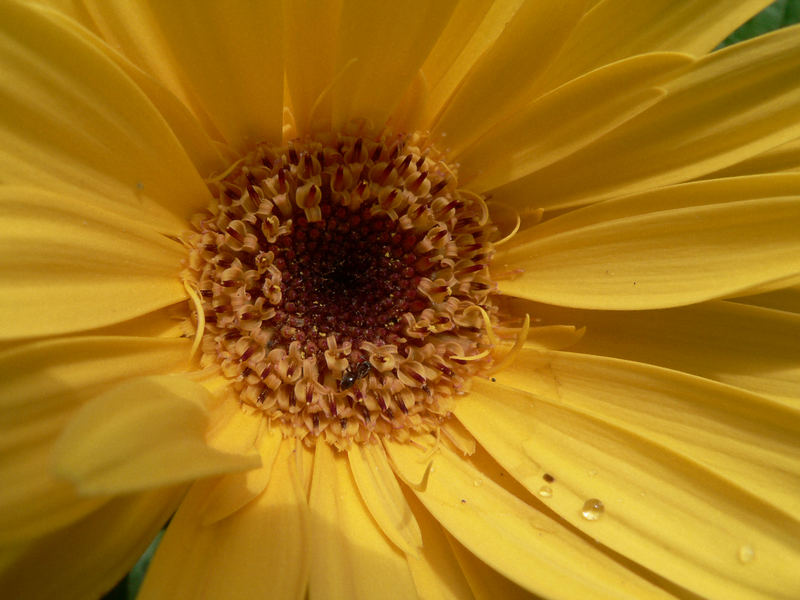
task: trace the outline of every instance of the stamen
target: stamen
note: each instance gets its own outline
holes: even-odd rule
[[[197,322],[195,329],[195,334],[189,357],[190,362],[193,359],[199,347],[202,340],[205,328],[205,315],[200,298],[188,281],[183,280],[183,285],[187,293],[194,306]]]

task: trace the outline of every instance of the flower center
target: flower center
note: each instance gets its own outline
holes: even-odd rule
[[[490,328],[496,311],[489,298],[495,288],[488,271],[496,230],[489,221],[487,207],[480,197],[457,190],[455,174],[421,135],[385,135],[375,138],[340,135],[296,140],[283,148],[260,146],[208,183],[215,201],[191,220],[194,230],[184,237],[191,250],[183,276],[199,297],[195,326],[203,326],[201,364],[218,366],[243,402],[284,427],[286,432],[312,442],[321,435],[339,447],[385,435],[404,440],[410,431],[435,431],[449,414],[454,395],[464,391],[469,378],[486,370],[491,362]]]

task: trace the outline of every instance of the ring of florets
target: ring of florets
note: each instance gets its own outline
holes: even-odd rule
[[[207,183],[214,197],[208,208],[191,219],[193,230],[184,237],[190,251],[183,277],[197,293],[203,313],[192,318],[205,320],[201,346],[203,366],[218,365],[243,403],[261,411],[293,433],[311,441],[322,435],[338,446],[367,441],[379,434],[402,438],[410,431],[434,431],[449,413],[453,396],[464,391],[469,379],[485,370],[491,361],[489,331],[495,310],[489,297],[495,290],[488,270],[496,230],[489,221],[486,205],[480,197],[457,190],[455,175],[422,136],[386,135],[373,138],[341,135],[296,140],[281,149],[262,145]]]

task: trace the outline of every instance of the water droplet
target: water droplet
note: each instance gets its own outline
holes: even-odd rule
[[[482,479],[477,479],[473,481],[474,488],[475,487],[479,487],[481,486],[483,482]]]
[[[595,498],[590,498],[584,504],[582,510],[582,516],[589,521],[596,521],[604,514],[604,505],[602,501]]]
[[[588,476],[591,477],[595,477],[598,473],[599,472],[595,469],[592,469],[588,471]]]
[[[741,563],[746,564],[752,561],[755,556],[755,552],[751,545],[742,545],[739,549],[738,554],[738,558]]]
[[[550,486],[544,485],[539,488],[538,493],[539,496],[544,498],[548,498],[552,497],[552,489]]]

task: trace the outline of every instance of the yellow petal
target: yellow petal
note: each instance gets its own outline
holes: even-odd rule
[[[83,190],[106,210],[150,224],[162,231],[176,234],[185,229],[184,217],[203,204],[207,192],[194,167],[159,113],[142,92],[96,45],[88,36],[56,15],[31,3],[5,2],[0,9],[0,21],[3,33],[0,43],[0,58],[4,71],[0,86],[0,112],[4,117],[4,127],[0,134],[0,174],[4,183],[31,184],[63,192]]]
[[[449,534],[447,539],[462,571],[468,582],[472,594],[476,600],[493,600],[497,598],[510,599],[522,599],[533,600],[537,597],[504,577],[476,557]]]
[[[548,303],[579,308],[614,309],[641,309],[670,307],[743,294],[754,287],[800,273],[800,202],[797,197],[775,197],[718,204],[670,208],[644,214],[616,215],[606,220],[529,241],[522,235],[519,242],[500,248],[495,262],[524,271],[518,278],[499,282],[502,293]],[[575,216],[565,215],[564,222],[581,219],[579,210]],[[614,214],[614,204],[609,202],[608,211]]]
[[[183,486],[122,497],[112,500],[102,508],[70,526],[13,551],[14,558],[4,564],[0,576],[0,587],[5,597],[32,600],[48,600],[56,597],[62,600],[80,600],[99,597],[113,587],[136,562],[176,507],[186,490]]]
[[[386,438],[382,440],[383,445],[391,464],[402,481],[411,487],[418,488],[423,485],[432,463],[432,446],[427,453],[420,453],[418,447],[425,447],[424,443],[429,440],[429,436],[414,436],[414,444],[399,442]],[[403,465],[402,473],[398,468],[398,463]]]
[[[547,321],[569,322],[586,327],[586,334],[569,349],[579,353],[609,356],[657,365],[718,381],[763,394],[800,399],[800,315],[724,301],[714,301],[697,305],[657,311],[590,311],[560,308],[524,302],[515,303],[515,308]]]
[[[735,598],[792,598],[800,591],[792,565],[800,559],[800,524],[788,504],[773,506],[764,491],[776,492],[781,483],[769,484],[769,475],[797,464],[797,432],[790,434],[777,423],[746,425],[747,418],[779,421],[788,412],[772,408],[764,412],[756,401],[740,407],[719,393],[727,388],[706,389],[698,384],[694,400],[708,399],[726,407],[713,416],[732,415],[719,425],[707,418],[706,406],[688,407],[669,424],[660,415],[670,416],[671,406],[662,406],[663,399],[672,397],[669,380],[642,382],[639,387],[618,385],[607,376],[592,381],[593,394],[578,411],[571,407],[575,386],[562,378],[563,370],[542,373],[554,390],[548,398],[501,385],[477,382],[471,395],[458,403],[455,414],[511,474],[540,497],[563,518],[607,546],[700,596]],[[630,417],[625,421],[623,410],[599,400],[613,395],[622,392]],[[764,478],[751,479],[765,458],[780,461]],[[738,423],[746,443],[732,436],[731,420]],[[797,473],[792,484],[781,493],[785,499],[797,488]],[[575,377],[595,378],[599,372],[583,369]],[[591,510],[596,499],[604,505],[601,514]],[[738,475],[747,488],[738,487],[729,480]],[[760,451],[753,442],[759,441],[766,447]]]
[[[737,298],[735,301],[758,306],[800,314],[800,286],[795,286],[756,295]]]
[[[341,128],[354,119],[363,119],[380,129],[408,88],[448,20],[455,6],[455,0],[441,0],[432,3],[424,0],[408,0],[402,3],[386,2],[377,3],[366,0],[344,0],[339,26],[336,71],[338,78],[332,90],[333,122],[335,128]],[[392,45],[390,52],[375,51],[388,45]]]
[[[243,456],[224,453],[210,447],[206,441],[207,411],[204,405],[208,400],[208,392],[202,387],[181,376],[158,376],[132,380],[101,394],[84,405],[64,430],[55,447],[54,462],[57,473],[75,483],[80,491],[87,494],[121,493],[176,483],[208,476],[254,468],[261,464],[258,455]]]
[[[593,142],[658,102],[665,92],[653,87],[670,74],[692,62],[687,55],[672,53],[659,53],[634,57],[606,66],[570,82],[548,94],[537,99],[512,115],[458,155],[460,182],[477,192],[489,190],[527,175],[563,158]],[[528,195],[518,199],[518,205],[530,206],[532,198]]]
[[[96,8],[102,12],[116,8],[123,14],[135,13],[140,28],[149,32],[143,43],[139,40],[126,46],[143,53],[137,58],[155,71],[161,68],[158,64],[168,51],[174,58],[174,66],[167,63],[173,79],[177,79],[190,97],[194,98],[227,143],[239,151],[246,151],[259,142],[279,143],[281,139],[284,71],[283,67],[282,8],[278,0],[251,2],[240,4],[199,3],[186,1],[157,2],[144,7],[129,7],[126,2],[113,5],[99,4]]]
[[[361,496],[370,513],[386,536],[401,550],[407,554],[418,555],[422,544],[421,532],[413,514],[404,497],[398,482],[382,447],[374,444],[364,445],[356,444],[347,452],[351,472]]]
[[[142,600],[171,600],[177,598],[262,598],[305,598],[309,567],[310,527],[307,508],[296,469],[294,440],[284,440],[274,463],[266,492],[227,518],[210,525],[203,525],[203,508],[205,497],[213,482],[198,482],[192,488],[170,524],[151,564],[138,598]]]
[[[493,480],[500,473],[486,473],[441,444],[438,450],[425,489],[414,492],[422,503],[449,533],[489,566],[525,589],[549,598],[640,598],[663,597],[661,592],[620,566],[598,547],[511,493]]]
[[[273,429],[264,434],[258,445],[262,466],[257,469],[225,475],[218,480],[206,496],[205,503],[202,508],[204,526],[210,525],[228,517],[259,496],[267,486],[270,480],[273,464],[277,457],[282,437],[279,430]]]
[[[580,21],[559,55],[552,63],[544,81],[552,86],[603,65],[634,55],[658,51],[674,51],[700,55],[710,52],[736,28],[769,4],[771,0],[717,0],[711,4],[692,0],[652,0],[634,3],[624,0],[607,0],[600,3]]]
[[[548,208],[575,206],[689,180],[743,161],[800,136],[800,91],[795,84],[794,74],[800,69],[800,27],[785,29],[711,54],[697,61],[686,73],[663,84],[666,94],[662,101],[589,146],[554,164],[494,191],[495,199],[506,202],[509,198],[536,190],[537,206]]]
[[[318,443],[316,447],[312,485],[309,503],[312,521],[311,567],[309,585],[310,600],[349,598],[357,599],[410,598],[415,597],[415,586],[408,566],[403,556],[383,535],[362,499],[351,474],[346,455],[336,455],[326,443]]]
[[[52,445],[60,431],[79,407],[97,393],[118,382],[146,374],[160,373],[182,368],[188,355],[189,342],[185,340],[153,340],[137,338],[94,338],[73,338],[35,343],[0,354],[0,377],[4,391],[0,398],[0,480],[14,484],[0,487],[0,542],[16,541],[44,534],[84,516],[104,502],[105,498],[84,498],[77,495],[72,485],[54,477],[50,470]]]
[[[0,193],[0,312],[3,316],[0,327],[0,338],[31,337],[77,331],[120,322],[181,301],[186,295],[176,275],[184,252],[182,246],[161,236],[148,226],[111,214],[77,192],[68,195],[6,185]]]
[[[483,53],[492,46],[523,3],[522,0],[464,0],[457,5],[449,21],[425,61],[421,69],[430,87],[423,117],[419,128],[428,129],[433,120]]]
[[[731,166],[709,174],[703,177],[706,178],[733,177],[785,171],[800,172],[800,139],[796,139],[778,146]]]
[[[338,74],[336,70],[336,57],[337,35],[341,10],[341,1],[318,2],[313,0],[284,2],[286,77],[293,114],[299,135],[307,134],[323,125],[329,127],[332,120],[330,87]]]
[[[423,543],[420,557],[405,555],[412,574],[419,598],[439,598],[443,600],[461,600],[471,597],[471,592],[460,565],[453,553],[445,533],[439,524],[411,493],[407,493],[406,497],[420,527]]]
[[[432,129],[433,136],[440,140],[440,145],[456,155],[468,144],[496,124],[505,116],[530,100],[528,93],[531,85],[542,72],[583,12],[582,1],[563,3],[558,0],[541,0],[522,4],[494,43],[474,64],[437,118]],[[520,57],[524,57],[524,68],[520,68]]]
[[[794,491],[800,487],[800,410],[738,389],[666,369],[616,359],[571,353],[540,353],[525,349],[520,352],[519,361],[496,376],[496,380],[547,398],[557,398],[563,404],[663,445],[687,459],[700,462],[742,488],[756,490],[762,499],[795,514],[800,514],[800,499]]]

